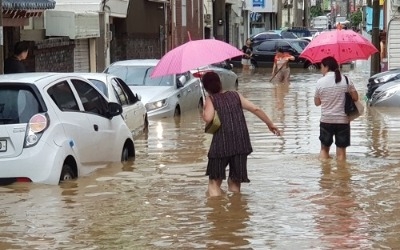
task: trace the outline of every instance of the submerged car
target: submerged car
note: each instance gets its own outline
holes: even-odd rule
[[[277,49],[280,48],[284,51],[294,56],[295,60],[289,62],[290,67],[305,68],[312,70],[314,70],[318,67],[318,64],[314,64],[307,60],[299,57],[301,53],[308,44],[308,42],[304,40],[296,39],[278,39],[274,40],[269,40],[262,43],[258,46],[253,49],[253,58],[252,62],[255,67],[265,66],[268,67],[272,67],[273,65]]]
[[[230,69],[228,69],[233,67],[231,66],[227,66],[223,67],[214,65],[211,65],[207,66],[198,68],[200,69],[193,70],[191,71],[194,76],[199,78],[200,80],[204,74],[208,72],[214,72],[218,74],[221,81],[222,88],[225,90],[233,90],[238,88],[238,78],[237,74]]]
[[[122,115],[128,127],[131,131],[134,137],[141,134],[143,132],[147,131],[148,127],[148,119],[146,109],[144,105],[141,101],[141,97],[133,92],[132,91],[123,80],[113,75],[102,73],[79,73],[79,75],[91,81],[109,100],[109,101],[118,103],[123,107],[123,111]]]
[[[400,107],[400,79],[399,79],[392,81],[378,87],[374,92],[371,97],[369,101],[370,106],[379,106],[396,107]]]
[[[130,87],[132,91],[137,93],[142,97],[142,101],[145,105],[147,112],[149,118],[160,118],[178,116],[183,113],[193,109],[197,108],[203,104],[203,97],[200,79],[195,77],[190,71],[180,74],[173,74],[154,78],[150,77],[159,60],[155,59],[139,59],[135,60],[131,60],[119,61],[112,64],[105,70],[105,73],[116,75],[125,82]]]
[[[125,161],[135,155],[132,134],[121,116],[122,108],[120,104],[111,102],[89,81],[77,75],[58,73],[21,73],[0,76],[0,180],[5,182],[24,181],[29,181],[50,184],[57,184],[61,181],[75,178],[93,171],[94,169],[107,166],[110,162]]]
[[[400,68],[397,68],[375,74],[369,78],[367,86],[367,90],[366,97],[370,100],[375,90],[379,87],[387,83],[391,82],[395,80],[400,79]]]

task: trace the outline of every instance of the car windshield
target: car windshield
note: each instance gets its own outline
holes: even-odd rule
[[[21,89],[14,87],[0,87],[0,124],[9,124],[28,123],[30,118],[34,115],[40,112],[40,107],[38,102],[34,95],[31,91],[25,89]]]
[[[117,76],[120,78],[130,86],[173,86],[173,76],[171,75],[160,77],[151,78],[150,76],[153,70],[154,70],[154,66],[119,66],[115,65],[108,68],[107,73],[109,73]]]
[[[296,41],[292,42],[292,47],[295,48],[300,54],[303,51],[308,44],[310,42],[306,41],[304,41],[298,40],[300,41]]]
[[[106,96],[107,98],[108,96],[108,92],[106,84],[102,81],[94,79],[88,79]]]

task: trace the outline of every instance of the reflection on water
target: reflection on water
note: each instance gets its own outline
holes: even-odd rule
[[[234,194],[223,197],[215,197],[208,199],[206,205],[212,209],[210,213],[207,215],[207,219],[211,224],[208,234],[207,249],[227,249],[231,248],[240,249],[244,249],[249,246],[249,238],[252,238],[246,232],[247,225],[249,224],[249,209],[247,203],[247,198],[241,194]]]
[[[321,74],[293,68],[290,85],[273,84],[269,82],[270,70],[257,69],[248,74],[239,73],[239,91],[250,100],[261,107],[283,131],[283,137],[273,136],[261,121],[249,112],[245,112],[254,151],[249,157],[248,170],[252,183],[242,185],[242,194],[233,195],[229,193],[222,197],[208,200],[205,194],[208,180],[205,174],[208,148],[212,137],[204,132],[204,124],[198,110],[185,114],[179,119],[150,120],[149,132],[135,139],[136,155],[135,162],[117,163],[74,181],[55,186],[21,183],[0,187],[0,249],[226,249],[397,249],[400,245],[400,202],[398,191],[400,180],[399,160],[400,156],[400,119],[396,109],[366,107],[365,114],[352,123],[352,146],[348,148],[348,162],[343,166],[334,161],[320,162],[318,156],[320,147],[318,138],[320,110],[313,102],[315,84]],[[353,81],[361,96],[365,95],[368,71],[357,68],[347,73]],[[225,181],[222,187],[227,190]]]

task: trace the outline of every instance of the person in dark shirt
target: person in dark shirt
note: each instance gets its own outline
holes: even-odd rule
[[[4,65],[4,74],[21,73],[27,72],[25,66],[22,61],[26,59],[28,54],[29,47],[29,43],[26,41],[20,41],[15,44],[14,49],[14,54],[10,57],[5,60]]]

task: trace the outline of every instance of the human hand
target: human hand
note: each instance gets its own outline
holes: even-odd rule
[[[269,125],[268,127],[271,132],[277,136],[280,136],[281,134],[281,132],[275,125],[271,124],[273,125]]]

